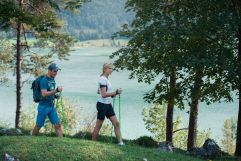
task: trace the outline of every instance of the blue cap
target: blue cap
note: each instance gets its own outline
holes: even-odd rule
[[[58,64],[53,63],[49,65],[48,70],[55,71],[62,70],[56,65]]]

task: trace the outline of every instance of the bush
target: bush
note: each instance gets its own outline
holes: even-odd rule
[[[75,104],[67,99],[63,99],[64,114],[66,122],[64,122],[63,117],[62,106],[59,101],[57,105],[58,108],[57,109],[58,115],[61,121],[62,126],[65,133],[66,134],[70,135],[76,132],[77,124],[78,123],[77,116],[76,104]],[[20,123],[20,127],[23,129],[28,130],[32,130],[35,125],[37,113],[37,109],[36,105],[33,105],[33,107],[29,108],[26,110],[21,112]],[[45,124],[46,125],[42,128],[41,128],[40,132],[47,134],[50,134],[55,132],[53,127],[50,122],[49,119],[46,119]],[[66,128],[63,127],[66,125]]]
[[[222,147],[224,151],[230,154],[234,154],[235,150],[236,137],[237,131],[237,119],[232,117],[233,118],[226,119],[224,122],[224,124],[222,129],[223,133],[223,137],[221,141],[222,143]]]
[[[155,141],[152,137],[148,136],[142,136],[132,142],[136,143],[135,144],[147,147],[158,147],[158,142]]]
[[[96,123],[96,119],[97,117],[96,113],[92,115],[81,115],[80,122],[79,129],[77,133],[92,133],[94,129]],[[111,132],[112,126],[109,120],[106,119],[103,124],[99,133],[101,135],[110,136]],[[113,133],[114,135],[114,132]]]
[[[76,136],[83,138],[82,136],[83,134],[85,137],[85,133],[92,133],[93,130],[95,125],[96,119],[96,113],[92,115],[85,115],[83,111],[81,106],[80,108],[80,103],[77,101],[71,101],[68,99],[64,98],[63,101],[64,113],[65,119],[63,119],[62,105],[60,101],[58,101],[57,105],[57,109],[58,115],[61,121],[62,126],[65,134],[68,135],[72,135],[76,134]],[[36,104],[26,110],[21,112],[20,122],[20,126],[23,130],[24,128],[24,133],[29,133],[30,129],[31,131],[35,125],[37,113],[37,108]],[[45,124],[45,126],[41,128],[40,132],[45,134],[52,135],[56,132],[55,131],[52,125],[49,120],[50,119],[46,119]],[[110,136],[112,126],[110,125],[109,121],[105,121],[101,128],[100,135],[105,135]],[[66,124],[66,129],[65,127]]]
[[[143,119],[145,123],[146,129],[152,133],[154,137],[155,140],[159,142],[164,142],[166,138],[166,113],[167,109],[165,105],[163,106],[162,106],[158,104],[154,104],[152,107],[143,109],[143,110],[142,114],[144,118]],[[188,137],[188,133],[187,129],[182,130],[178,131],[178,129],[182,129],[181,125],[182,125],[181,117],[177,116],[173,121],[173,131],[176,131],[178,132],[173,133],[173,146],[181,149],[186,150],[187,141]],[[197,147],[200,147],[209,136],[211,131],[207,130],[202,130],[204,131],[198,131],[197,134],[197,138],[196,143]]]

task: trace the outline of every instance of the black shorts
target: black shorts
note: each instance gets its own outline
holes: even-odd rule
[[[113,108],[111,104],[106,104],[98,102],[97,103],[96,107],[98,112],[97,115],[97,119],[102,120],[106,119],[105,118],[105,115],[108,119],[109,118],[113,116],[115,116],[115,113]]]

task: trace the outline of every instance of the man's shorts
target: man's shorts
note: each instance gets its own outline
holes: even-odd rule
[[[40,127],[44,126],[45,120],[47,115],[49,119],[52,124],[57,125],[55,124],[60,124],[60,121],[55,107],[54,109],[54,106],[42,105],[38,105],[38,111],[36,123],[39,128],[42,128]]]
[[[108,119],[109,118],[113,116],[115,116],[115,113],[111,104],[106,104],[98,102],[97,103],[96,107],[98,112],[97,115],[97,119],[102,120],[106,119],[105,118],[105,115]]]

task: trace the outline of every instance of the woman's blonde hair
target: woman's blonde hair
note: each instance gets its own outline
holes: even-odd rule
[[[103,75],[107,68],[111,67],[112,68],[113,68],[113,64],[111,63],[104,63],[103,65],[101,77]]]

